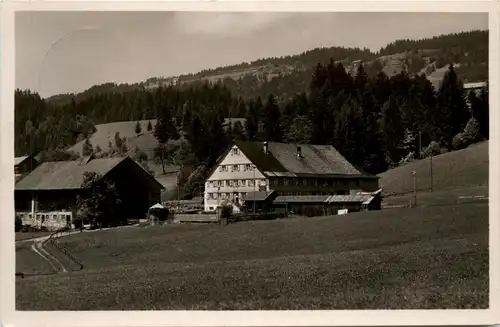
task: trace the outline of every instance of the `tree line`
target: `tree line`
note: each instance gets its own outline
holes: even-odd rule
[[[390,78],[382,72],[370,77],[361,64],[354,77],[347,73],[343,65],[332,60],[327,64],[317,64],[310,79],[307,92],[301,92],[281,101],[272,93],[263,99],[259,97],[248,100],[234,96],[223,83],[204,83],[196,87],[181,89],[172,86],[149,90],[132,90],[124,93],[96,94],[80,102],[74,102],[61,106],[51,105],[30,91],[16,91],[16,155],[51,151],[64,160],[73,157],[64,152],[64,148],[87,138],[95,129],[94,123],[109,122],[123,120],[158,119],[153,132],[159,144],[154,155],[160,162],[195,167],[211,167],[232,139],[321,144],[331,144],[353,164],[367,173],[377,174],[406,160],[408,156],[421,157],[421,150],[432,145],[433,151],[458,149],[489,136],[488,90],[467,94],[453,66],[450,66],[437,93],[424,75],[410,76],[405,70]],[[118,134],[108,150],[98,149],[103,152],[127,153],[126,142]],[[228,127],[224,127],[224,118],[232,116],[231,112],[245,118],[244,125],[238,122]],[[172,146],[170,140],[183,140],[182,146]]]

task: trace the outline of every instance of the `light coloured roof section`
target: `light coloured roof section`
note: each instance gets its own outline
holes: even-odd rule
[[[471,83],[466,83],[463,85],[464,89],[471,89],[478,88],[482,88],[487,86],[487,83],[485,82],[475,82]]]
[[[23,162],[24,160],[28,158],[28,156],[23,156],[21,157],[16,157],[14,161],[14,165],[16,166]]]

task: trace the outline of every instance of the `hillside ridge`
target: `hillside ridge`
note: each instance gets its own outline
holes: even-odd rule
[[[166,77],[151,77],[144,81],[130,84],[105,83],[100,85],[95,85],[82,92],[56,95],[46,98],[50,102],[64,104],[74,98],[78,101],[99,93],[120,92],[136,89],[152,89],[162,86],[189,86],[200,82],[223,83],[236,95],[245,98],[251,98],[257,95],[263,97],[270,93],[280,94],[284,98],[299,92],[306,91],[308,86],[304,81],[310,76],[316,64],[320,63],[325,64],[331,60],[342,63],[348,72],[354,74],[359,64],[363,64],[368,74],[374,75],[381,70],[390,77],[405,69],[412,74],[425,74],[437,89],[446,69],[446,63],[452,62],[458,65],[457,72],[464,82],[486,81],[488,74],[487,64],[488,52],[487,45],[488,31],[477,30],[437,36],[431,38],[416,40],[397,40],[382,48],[376,53],[366,49],[337,47],[320,47],[305,51],[299,54],[267,58],[204,70],[197,73]],[[486,47],[482,44],[486,38]]]

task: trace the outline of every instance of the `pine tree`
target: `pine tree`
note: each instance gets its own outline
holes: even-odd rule
[[[238,101],[236,112],[236,117],[239,118],[244,117],[247,111],[246,105],[242,97],[240,97]]]
[[[480,134],[487,139],[489,138],[489,112],[488,93],[487,89],[483,89],[478,97],[475,91],[471,91],[469,94],[468,99],[471,109],[472,115],[475,118],[479,125]]]
[[[362,114],[360,106],[352,99],[344,103],[337,115],[334,127],[333,146],[354,165],[359,167],[363,166],[364,162],[365,145],[363,144],[364,140],[364,130]]]
[[[246,138],[251,141],[255,141],[257,138],[259,130],[260,117],[260,113],[258,108],[255,102],[254,101],[250,101],[247,107],[247,112],[245,116],[245,128]]]
[[[93,147],[89,139],[87,138],[86,137],[84,144],[83,143],[82,154],[84,156],[88,156],[92,154],[93,152]]]
[[[266,104],[264,108],[263,122],[263,130],[260,138],[264,141],[268,141],[281,142],[283,137],[282,123],[281,118],[281,113],[275,98],[273,94],[269,94]]]
[[[398,163],[402,156],[401,147],[401,141],[403,140],[405,131],[403,126],[400,108],[400,101],[392,95],[382,108],[382,118],[381,127],[384,134],[384,142],[386,146],[387,154],[393,163]]]
[[[233,128],[232,129],[232,139],[241,140],[245,140],[245,136],[244,129],[242,124],[238,119],[234,124]]]
[[[452,141],[454,136],[462,131],[464,128],[471,115],[468,110],[465,99],[463,90],[463,86],[454,69],[453,65],[450,65],[449,68],[444,77],[438,93],[436,116],[439,129],[439,134],[444,142],[445,146],[451,150],[453,147]]]
[[[136,134],[140,134],[142,131],[142,129],[139,121],[137,121],[135,126],[135,130],[134,128]]]
[[[363,93],[368,83],[368,77],[366,73],[363,65],[361,64],[358,68],[354,80],[354,85],[358,93]]]
[[[307,116],[303,115],[294,117],[290,126],[286,131],[284,138],[285,142],[290,143],[309,144],[311,137],[311,123]]]

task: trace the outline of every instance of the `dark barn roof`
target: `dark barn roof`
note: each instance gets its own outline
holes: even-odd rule
[[[46,162],[39,166],[15,185],[15,190],[53,190],[76,189],[80,189],[84,179],[84,172],[94,172],[104,176],[106,175],[116,167],[122,163],[128,161],[133,163],[141,168],[148,177],[157,184],[160,188],[164,188],[155,178],[145,171],[142,167],[129,157],[116,157],[112,158],[88,159],[74,161]]]
[[[268,154],[264,153],[263,148],[263,143],[257,142],[235,141],[235,145],[245,154],[252,163],[267,176],[284,176],[295,177],[299,176],[320,177],[324,176],[333,177],[354,177],[377,178],[376,176],[371,176],[365,175],[360,172],[339,153],[333,146],[329,145],[293,144],[286,143],[268,142]],[[301,148],[301,156],[297,157],[297,147]]]

